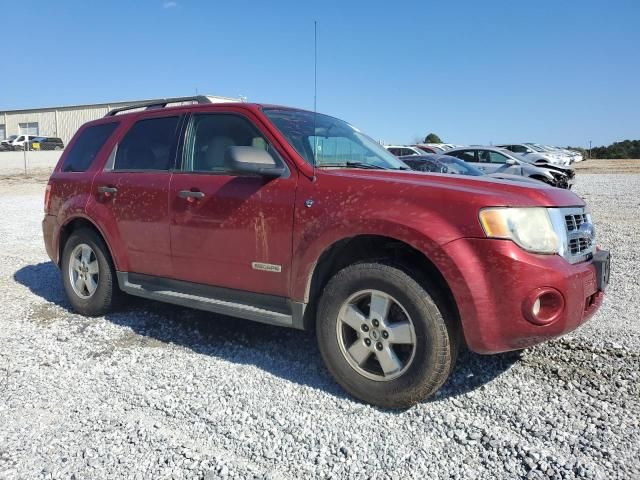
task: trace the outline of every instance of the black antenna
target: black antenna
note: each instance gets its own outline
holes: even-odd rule
[[[317,21],[314,21],[314,114],[317,113]]]
[[[313,177],[312,181],[315,181],[316,178],[315,171],[317,159],[317,146],[318,140],[316,136],[316,127],[317,105],[317,21],[314,20],[314,93],[313,108],[314,112],[313,133],[314,140],[313,155],[314,155],[312,167],[313,169]]]

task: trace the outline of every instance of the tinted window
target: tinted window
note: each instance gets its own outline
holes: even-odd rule
[[[270,151],[270,147],[254,126],[248,120],[234,115],[222,114],[203,114],[193,116],[190,123],[185,148],[183,167],[183,171],[208,172],[222,172],[226,171],[225,162],[225,153],[229,147],[238,146],[251,146]],[[278,155],[271,152],[274,157]]]
[[[475,151],[473,150],[469,150],[465,151],[447,152],[447,155],[456,157],[466,162],[475,162],[477,161],[475,157]]]
[[[173,167],[173,161],[175,157],[176,132],[180,117],[163,117],[137,121],[118,145],[113,170],[168,170]]]
[[[514,146],[510,146],[509,150],[510,150],[517,153],[525,153],[527,152],[527,148],[521,145],[512,145]]]
[[[396,156],[400,156],[401,149],[399,148],[387,148],[387,150],[391,153]]]
[[[403,161],[413,169],[418,171],[425,172],[434,172],[441,173],[443,166],[436,161],[428,159],[419,159],[413,160],[409,158],[403,158]]]
[[[72,172],[82,172],[88,169],[101,148],[117,126],[117,123],[113,122],[99,125],[91,126],[83,130],[79,137],[75,142],[65,158],[62,170]]]

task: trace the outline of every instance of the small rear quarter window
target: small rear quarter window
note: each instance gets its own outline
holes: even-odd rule
[[[91,126],[83,130],[79,137],[74,143],[67,155],[62,166],[62,171],[67,172],[84,172],[89,168],[100,150],[117,126],[119,122],[112,122]]]

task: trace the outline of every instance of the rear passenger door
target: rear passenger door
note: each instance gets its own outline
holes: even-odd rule
[[[261,177],[237,176],[226,170],[224,159],[227,148],[234,146],[251,146],[267,150],[277,161],[286,165],[266,136],[248,117],[233,113],[202,113],[192,115],[188,123],[180,168],[173,175],[170,188],[171,238],[174,278],[189,282],[284,297],[288,296],[292,248],[293,213],[297,177],[289,172],[279,178],[269,179]]]
[[[131,272],[167,277],[172,274],[170,241],[168,196],[171,171],[175,164],[178,131],[182,120],[180,115],[164,116],[144,117],[135,122],[118,142],[106,163],[105,168],[96,175],[93,182],[93,196],[99,207],[107,234],[121,254],[126,254],[126,265],[120,265],[121,269]]]

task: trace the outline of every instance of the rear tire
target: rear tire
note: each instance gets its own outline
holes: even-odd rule
[[[121,293],[117,285],[117,279],[114,266],[107,247],[103,240],[93,229],[81,228],[71,234],[66,243],[62,255],[61,270],[64,286],[67,296],[75,311],[86,316],[101,316],[112,310],[119,302]]]
[[[395,266],[377,263],[361,263],[344,268],[329,281],[323,292],[319,303],[316,331],[320,351],[327,368],[336,380],[349,394],[363,401],[385,408],[406,408],[432,395],[444,384],[454,366],[458,345],[458,331],[452,319],[445,319],[446,309],[440,309],[427,289],[402,269]]]

